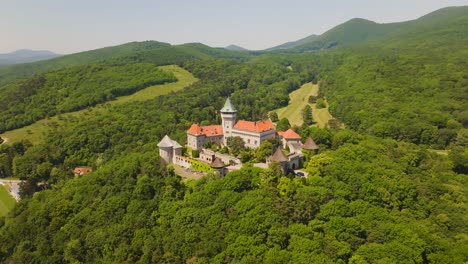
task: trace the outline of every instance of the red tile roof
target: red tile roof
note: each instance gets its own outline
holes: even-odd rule
[[[74,173],[77,174],[81,175],[87,173],[88,173],[92,171],[92,168],[88,167],[77,167],[74,169]]]
[[[282,132],[277,132],[278,134],[279,135],[286,139],[301,139],[300,135],[299,135],[294,131],[291,129],[286,130],[288,131]]]
[[[257,122],[248,121],[242,120],[240,120],[235,124],[234,129],[242,130],[251,132],[255,132],[260,133],[265,131],[274,130],[275,128],[273,124],[270,120],[261,121]]]
[[[197,124],[192,124],[192,125],[187,132],[188,133],[194,135],[204,135],[209,137],[212,136],[218,136],[223,135],[223,132],[222,125],[217,125],[201,126]]]

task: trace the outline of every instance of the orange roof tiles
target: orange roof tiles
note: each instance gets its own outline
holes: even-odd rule
[[[194,135],[204,135],[209,137],[212,136],[218,136],[223,135],[223,132],[222,125],[217,125],[201,126],[197,124],[192,124],[192,125],[187,132],[188,133]]]
[[[282,132],[277,132],[278,134],[279,135],[286,139],[301,139],[300,135],[299,135],[294,131],[291,129],[286,130],[288,131]]]
[[[92,171],[92,168],[88,167],[77,167],[74,169],[74,173],[77,174],[81,175],[87,173],[88,173]]]
[[[251,132],[255,132],[260,133],[265,131],[274,130],[275,128],[273,124],[270,120],[268,120],[256,122],[241,120],[240,120],[235,124],[234,129],[242,130]]]

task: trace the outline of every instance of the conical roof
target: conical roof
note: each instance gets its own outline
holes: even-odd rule
[[[162,146],[162,148],[173,147],[173,140],[167,135],[165,135],[163,139],[156,145],[161,148]]]
[[[172,141],[173,145],[172,145],[174,149],[178,149],[183,147],[177,142],[178,141],[173,140]]]
[[[219,169],[225,167],[225,165],[221,160],[220,158],[215,158],[211,164],[210,163],[210,167],[217,169]]]
[[[313,139],[309,137],[303,145],[303,149],[310,150],[315,150],[319,148],[317,144],[313,141]]]
[[[225,103],[223,108],[219,111],[221,112],[225,112],[230,113],[237,112],[237,111],[233,105],[232,105],[229,97],[228,97]]]
[[[275,152],[269,159],[271,161],[280,162],[284,162],[289,160],[286,155],[285,155],[281,149],[282,148],[277,148]]]

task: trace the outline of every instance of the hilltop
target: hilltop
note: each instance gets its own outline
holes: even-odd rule
[[[427,31],[435,31],[430,27],[443,24],[447,25],[464,17],[468,11],[468,7],[464,6],[460,7],[449,7],[438,10],[414,20],[395,23],[383,23],[383,24],[360,18],[355,18],[350,20],[331,29],[320,35],[312,35],[297,41],[289,42],[266,50],[285,50],[288,52],[302,52],[341,47],[348,47],[363,44],[378,43],[380,45],[389,40],[393,40],[410,37],[414,33],[423,34]]]
[[[248,60],[250,56],[248,53],[239,51],[231,51],[221,48],[214,48],[198,43],[192,43],[172,46],[171,44],[155,41],[144,41],[142,42],[133,42],[115,46],[109,47],[67,55],[45,61],[16,65],[0,69],[0,86],[35,75],[73,66],[92,64],[120,64],[140,62],[149,62],[158,65],[162,65],[179,64],[189,60],[194,60],[214,58],[229,58],[243,60]]]
[[[230,45],[224,48],[228,50],[243,51],[248,51],[248,49],[246,49],[240,46],[236,45],[232,45],[234,44]]]

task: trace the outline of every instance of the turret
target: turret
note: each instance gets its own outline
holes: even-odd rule
[[[175,141],[171,139],[167,134],[157,145],[159,148],[159,153],[161,158],[169,164],[174,162],[174,156],[177,155],[181,155],[181,152],[182,146]]]
[[[222,120],[222,124],[224,137],[224,145],[226,145],[227,138],[232,136],[232,129],[236,122],[237,112],[237,111],[231,103],[230,98],[228,97],[225,103],[223,108],[220,111]]]

